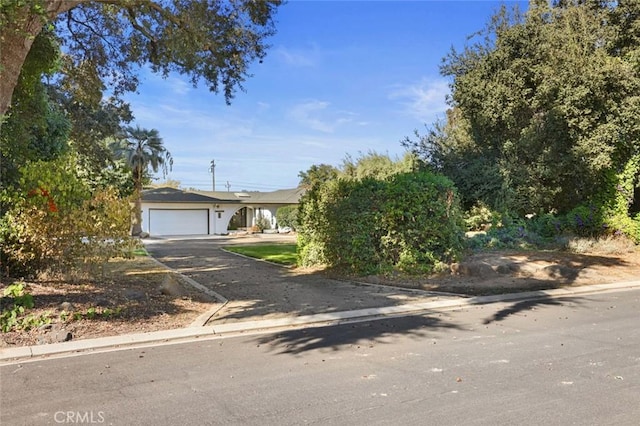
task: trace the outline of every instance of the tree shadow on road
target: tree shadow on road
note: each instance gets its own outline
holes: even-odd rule
[[[534,292],[540,294],[540,297],[533,296],[524,300],[517,301],[510,305],[500,309],[491,316],[483,321],[484,325],[505,320],[510,316],[527,311],[533,310],[539,307],[550,306],[563,306],[571,303],[581,305],[581,298],[572,297],[568,298],[553,298],[542,292]]]
[[[271,350],[281,354],[300,354],[310,350],[325,349],[335,351],[348,347],[368,347],[378,344],[387,344],[392,343],[395,337],[405,337],[409,336],[418,339],[435,337],[437,330],[460,329],[458,325],[435,317],[422,314],[363,322],[294,330],[263,336],[257,339],[258,344],[271,346]]]

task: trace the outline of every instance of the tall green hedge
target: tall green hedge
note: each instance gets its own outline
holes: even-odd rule
[[[366,274],[396,270],[412,273],[433,271],[439,263],[447,263],[457,258],[463,249],[464,227],[459,199],[452,182],[445,177],[428,172],[396,174],[383,180],[368,178],[360,180],[337,179],[329,181],[307,192],[301,201],[299,212],[299,239],[300,261],[303,266],[323,264],[338,269],[358,274]]]

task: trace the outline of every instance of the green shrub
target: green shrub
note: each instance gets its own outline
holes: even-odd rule
[[[122,255],[129,247],[130,214],[131,208],[128,200],[119,198],[116,190],[112,188],[98,190],[93,193],[77,178],[73,159],[64,158],[51,162],[37,162],[22,168],[21,191],[9,194],[5,191],[4,198],[11,207],[0,219],[0,238],[3,242],[0,251],[1,272],[14,277],[33,276],[43,271],[64,272],[80,267],[84,268],[105,263],[109,258]]]
[[[298,205],[291,205],[278,208],[276,212],[276,217],[277,223],[279,228],[285,227],[289,227],[295,230],[298,228]]]
[[[255,224],[255,226],[259,232],[261,232],[265,230],[271,229],[271,225],[270,220],[260,213],[257,218]]]
[[[478,231],[487,229],[496,221],[498,214],[491,211],[487,205],[481,202],[479,202],[465,212],[464,217],[465,224],[468,231]]]
[[[464,225],[457,195],[452,183],[447,178],[427,172],[395,174],[383,180],[364,178],[360,180],[340,179],[326,182],[310,190],[301,200],[299,237],[300,260],[303,265],[316,265],[320,263],[357,274],[367,274],[394,269],[410,273],[432,271],[438,262],[450,262],[459,256],[463,248]]]
[[[0,300],[0,331],[5,332],[9,332],[15,329],[23,329],[27,330],[50,322],[51,321],[48,315],[39,316],[25,315],[28,310],[34,308],[34,303],[33,296],[25,291],[24,283],[14,283],[5,288],[3,292],[3,296]]]
[[[640,214],[637,214],[634,218],[624,215],[618,215],[609,217],[604,220],[606,227],[615,235],[624,235],[634,242],[636,244],[640,244]]]
[[[604,230],[602,217],[598,209],[594,205],[587,206],[581,205],[573,209],[565,215],[564,224],[564,229],[573,235],[589,237],[594,237],[602,234]]]

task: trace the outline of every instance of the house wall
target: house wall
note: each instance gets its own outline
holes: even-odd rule
[[[150,209],[168,209],[172,210],[193,209],[208,209],[209,213],[209,234],[224,234],[228,233],[228,227],[230,220],[235,212],[242,207],[236,204],[228,204],[188,203],[146,203],[142,202],[142,231],[149,233],[149,225]]]
[[[271,229],[277,229],[276,213],[280,205],[250,206],[238,204],[189,203],[148,203],[142,202],[142,231],[149,233],[149,225],[150,209],[168,209],[172,210],[189,209],[208,209],[209,213],[209,234],[214,235],[220,235],[229,233],[228,227],[234,214],[243,207],[247,207],[247,219],[249,227],[256,225],[258,219],[261,215],[270,221]]]
[[[277,209],[281,206],[270,206],[266,206],[254,207],[248,211],[252,212],[252,221],[251,226],[256,225],[258,220],[261,216],[269,220],[270,224],[270,229],[276,229],[277,227],[276,215]]]

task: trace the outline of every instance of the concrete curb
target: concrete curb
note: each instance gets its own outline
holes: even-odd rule
[[[57,355],[69,355],[98,350],[115,350],[160,343],[179,342],[201,337],[220,337],[227,335],[295,327],[316,327],[343,322],[352,322],[386,318],[427,311],[446,310],[498,302],[572,297],[580,295],[640,288],[640,280],[616,283],[537,291],[435,301],[377,308],[373,308],[275,319],[227,323],[203,327],[190,327],[179,329],[74,341],[44,345],[0,349],[0,365],[13,363],[39,357]]]

